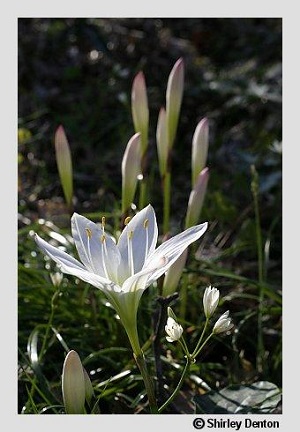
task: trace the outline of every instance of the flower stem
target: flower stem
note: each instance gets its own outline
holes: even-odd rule
[[[264,344],[262,330],[262,322],[264,294],[263,287],[264,277],[263,264],[263,252],[260,219],[258,198],[259,192],[259,187],[258,174],[253,164],[251,167],[252,179],[251,186],[254,204],[255,217],[256,233],[257,250],[258,260],[258,269],[259,291],[258,319],[258,338],[257,342],[258,346],[257,355],[256,366],[259,372],[263,371],[264,365]]]
[[[158,413],[158,409],[154,391],[154,386],[149,374],[148,371],[144,355],[141,351],[137,356],[135,353],[133,354],[136,362],[138,366],[144,381],[145,387],[147,394],[149,402],[150,410],[152,414],[156,414]]]
[[[209,340],[214,334],[215,333],[211,333],[205,340],[199,348],[195,349],[192,355],[190,356],[194,359],[196,358],[202,349]],[[199,345],[198,343],[197,346]]]
[[[158,409],[158,413],[161,413],[174,399],[178,393],[182,386],[187,375],[188,374],[191,362],[191,360],[187,355],[186,359],[186,363],[184,368],[180,379],[174,391],[164,404]]]
[[[209,320],[208,317],[205,322],[204,327],[202,331],[202,333],[196,346],[192,354],[193,359],[195,356],[196,358],[196,354],[202,341],[208,324]]]
[[[50,331],[54,317],[54,313],[56,305],[56,304],[60,290],[58,289],[57,289],[52,297],[51,304],[51,310],[50,314],[46,328],[45,335],[43,339],[42,346],[40,352],[39,359],[40,363],[46,351],[46,344],[48,341]]]
[[[155,396],[154,384],[149,374],[143,351],[140,346],[137,328],[136,319],[134,319],[133,324],[130,319],[128,320],[122,320],[123,324],[128,336],[133,352],[133,356],[140,371],[143,379],[149,403],[151,413],[156,414],[158,410],[157,404]]]

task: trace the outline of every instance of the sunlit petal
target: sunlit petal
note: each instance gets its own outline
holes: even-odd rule
[[[128,238],[131,237],[133,259],[134,269],[134,273],[139,272],[143,267],[146,257],[154,251],[157,241],[158,235],[158,231],[155,213],[152,206],[149,205],[137,213],[130,221],[122,232],[118,241],[118,246],[121,256],[121,261],[119,273],[119,280],[124,276],[129,277],[133,275],[130,271],[130,262],[128,242]]]
[[[105,290],[112,289],[112,282],[102,277],[91,272],[84,267],[81,263],[71,256],[65,252],[53,246],[45,241],[36,234],[35,235],[35,240],[37,244],[44,252],[47,255],[57,263],[62,272],[72,275],[79,278],[84,281],[89,283],[98,288]]]
[[[150,255],[148,257],[145,263],[145,267],[151,265],[151,261],[156,260],[160,257],[163,256],[167,258],[167,261],[165,265],[154,273],[148,281],[146,285],[149,285],[167,271],[170,267],[190,244],[200,238],[204,234],[207,229],[208,223],[204,223],[199,225],[189,228],[183,232],[176,235],[163,243]]]
[[[105,278],[111,277],[110,278],[115,281],[117,280],[117,272],[113,270],[116,269],[120,260],[120,255],[117,246],[111,237],[105,233],[105,246],[103,243],[104,240],[102,228],[98,225],[81,215],[74,213],[71,219],[71,225],[72,233],[79,256],[84,265],[92,272],[97,274]],[[114,266],[111,266],[110,262],[114,262]]]

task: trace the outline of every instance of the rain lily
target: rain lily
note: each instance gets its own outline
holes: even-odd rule
[[[229,331],[234,325],[233,324],[230,317],[228,317],[229,315],[229,311],[227,311],[223,314],[222,314],[220,318],[218,319],[213,328],[213,333],[216,334]]]
[[[183,329],[181,325],[176,322],[173,318],[169,316],[167,320],[167,323],[165,327],[165,330],[168,335],[166,338],[168,342],[173,342],[179,340],[182,335],[183,331]]]
[[[215,288],[211,288],[211,286],[210,286],[205,289],[205,290],[203,298],[203,303],[205,315],[207,319],[211,317],[213,314],[215,310],[218,305],[219,299],[219,290]]]
[[[117,242],[105,230],[105,218],[102,218],[102,224],[97,224],[78,214],[74,213],[71,219],[72,234],[81,262],[60,249],[51,245],[35,234],[35,239],[41,250],[57,263],[61,271],[74,276],[100,289],[106,296],[111,304],[115,309],[126,331],[135,354],[139,355],[141,351],[138,338],[137,327],[137,312],[140,299],[145,289],[164,274],[190,244],[200,238],[207,229],[207,222],[190,228],[164,242],[156,248],[158,236],[158,231],[155,213],[153,206],[149,205],[140,211],[130,220],[126,217],[125,226]]]

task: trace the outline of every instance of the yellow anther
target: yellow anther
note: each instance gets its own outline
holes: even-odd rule
[[[145,229],[148,228],[149,222],[149,220],[147,219],[145,219],[143,225]]]
[[[92,232],[90,228],[86,228],[85,230],[88,238],[91,239],[92,235]]]
[[[106,219],[104,215],[102,218],[102,227],[104,228],[105,227]]]
[[[101,235],[100,239],[102,243],[104,243],[106,239],[106,237],[104,233],[103,235]]]
[[[125,226],[128,225],[129,221],[130,223],[131,217],[129,216],[125,218],[124,224]]]

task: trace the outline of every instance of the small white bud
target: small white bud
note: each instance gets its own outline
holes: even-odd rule
[[[169,316],[167,320],[167,325],[165,326],[165,330],[168,335],[166,338],[168,342],[173,342],[179,340],[183,332],[183,329],[181,325],[176,322],[173,318]]]
[[[213,314],[218,305],[219,299],[219,290],[215,288],[211,288],[211,286],[210,286],[205,289],[205,291],[203,297],[203,303],[205,315],[207,319],[211,317]]]
[[[213,328],[213,333],[216,334],[229,331],[234,325],[231,321],[231,318],[227,317],[229,316],[229,311],[227,311],[218,319]]]

